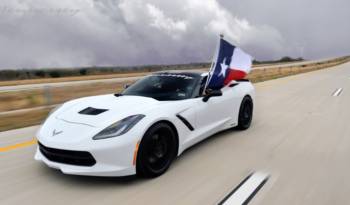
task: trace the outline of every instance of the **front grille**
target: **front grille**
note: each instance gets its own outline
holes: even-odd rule
[[[47,147],[38,142],[40,152],[49,160],[55,162],[73,165],[84,166],[93,166],[96,162],[96,161],[90,153],[85,151],[78,151],[64,150],[52,148]]]

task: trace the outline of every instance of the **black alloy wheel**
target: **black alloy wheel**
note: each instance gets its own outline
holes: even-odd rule
[[[137,156],[137,165],[136,163],[137,174],[146,177],[155,177],[159,176],[165,172],[169,167],[172,162],[175,158],[177,154],[177,149],[178,147],[177,142],[177,138],[176,134],[172,128],[166,123],[157,123],[150,128],[145,134],[140,144],[140,147]]]
[[[238,123],[237,129],[241,130],[245,130],[249,128],[250,127],[253,115],[253,102],[250,96],[245,96],[242,101],[239,112]]]

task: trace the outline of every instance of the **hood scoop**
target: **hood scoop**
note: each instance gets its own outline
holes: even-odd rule
[[[98,115],[104,112],[108,111],[108,109],[101,109],[90,107],[88,107],[78,112],[79,114],[90,115]]]

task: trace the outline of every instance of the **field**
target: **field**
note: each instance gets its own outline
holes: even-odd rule
[[[25,85],[31,84],[48,83],[69,82],[75,81],[90,80],[106,79],[117,78],[133,77],[142,76],[150,72],[131,72],[133,73],[128,73],[108,74],[95,75],[81,76],[62,77],[60,78],[44,78],[36,79],[16,80],[4,81],[0,81],[0,86],[6,86]]]
[[[80,97],[120,92],[123,88],[123,84],[131,83],[131,81],[125,81],[121,82],[103,82],[72,86],[56,87],[48,87],[40,89],[18,91],[0,92],[0,131],[6,130],[38,124],[46,117],[48,112],[54,105],[59,104],[68,100]],[[337,58],[337,59],[294,66],[274,66],[267,68],[261,68],[257,67],[249,74],[248,79],[255,83],[282,77],[326,68],[347,62],[350,58],[348,57]],[[141,72],[137,73],[128,73],[108,75],[96,75],[80,77],[69,77],[70,81],[78,80],[103,79],[119,77],[117,78],[142,76],[148,73],[146,72]],[[23,80],[26,84],[53,82],[64,82],[68,78],[46,79],[42,79]],[[207,68],[199,67],[196,69],[209,69]]]
[[[190,64],[160,65],[153,65],[131,66],[108,66],[92,67],[58,68],[48,68],[26,69],[10,69],[0,70],[0,86],[10,85],[27,84],[34,83],[57,82],[61,82],[78,80],[99,79],[107,77],[105,76],[116,77],[120,77],[132,75],[138,75],[142,73],[153,72],[163,70],[195,69],[204,68],[208,68],[210,65],[210,63],[188,63]],[[305,59],[299,58],[284,57],[279,60],[271,61],[254,61],[254,66],[261,66],[271,64],[279,64],[296,62],[300,62]]]

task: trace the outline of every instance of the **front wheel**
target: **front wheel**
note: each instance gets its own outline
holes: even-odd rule
[[[236,128],[240,130],[245,130],[249,128],[250,127],[253,115],[253,102],[250,96],[245,96],[242,101],[239,112],[238,121],[238,125]]]
[[[177,154],[177,141],[176,134],[173,130],[168,124],[164,123],[158,123],[149,128],[145,134],[140,144],[139,150],[137,156],[137,161],[136,166],[137,174],[146,177],[150,178],[159,176],[163,174],[167,170]]]

